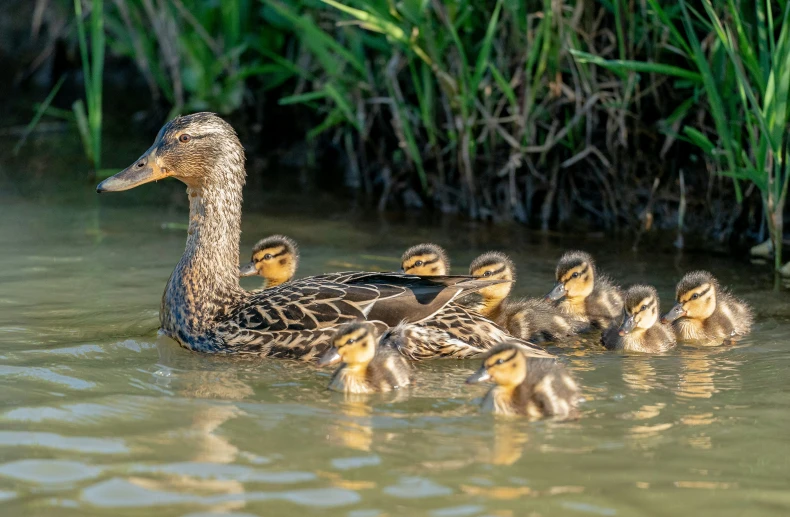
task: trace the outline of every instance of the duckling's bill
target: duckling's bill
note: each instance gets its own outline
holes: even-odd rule
[[[636,324],[635,315],[628,315],[624,320],[619,329],[619,335],[624,336],[632,332]]]
[[[556,302],[566,296],[567,292],[566,291],[565,286],[562,282],[558,282],[550,292],[545,296],[548,300]]]
[[[685,316],[687,312],[681,303],[677,303],[672,309],[661,318],[662,323],[666,324],[671,323],[680,318]]]
[[[258,271],[256,267],[254,262],[250,262],[239,267],[239,277],[245,277],[254,276],[258,274]]]
[[[321,367],[333,365],[339,363],[342,359],[342,358],[337,348],[333,346],[324,352],[319,359],[317,365]]]
[[[158,138],[154,143],[135,163],[118,173],[100,183],[97,187],[97,193],[112,192],[118,192],[128,190],[143,184],[166,178],[170,175],[158,165],[155,150],[159,142]]]
[[[481,368],[476,371],[476,372],[466,379],[466,384],[474,384],[487,381],[491,379],[491,377],[487,369],[484,364]]]

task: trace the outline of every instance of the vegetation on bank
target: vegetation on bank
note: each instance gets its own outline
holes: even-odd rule
[[[348,185],[378,197],[381,206],[393,200],[481,218],[510,219],[545,228],[568,226],[636,229],[640,234],[655,228],[707,228],[715,240],[772,238],[777,269],[780,265],[784,207],[788,189],[787,129],[790,88],[789,0],[572,1],[540,0],[301,0],[225,0],[216,3],[197,0],[74,0],[72,22],[84,69],[87,116],[74,109],[89,158],[99,165],[103,37],[112,57],[124,56],[134,65],[155,105],[166,106],[171,114],[206,109],[226,114],[244,113],[257,123],[275,108],[279,114],[311,114],[300,135],[316,153],[328,148],[341,150]]]

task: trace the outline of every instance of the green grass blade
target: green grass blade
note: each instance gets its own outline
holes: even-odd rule
[[[489,21],[480,51],[478,55],[473,76],[470,82],[470,90],[473,95],[481,81],[488,65],[493,41],[493,37],[496,31],[503,0],[498,0]]]
[[[703,76],[699,73],[686,69],[672,65],[657,63],[627,60],[607,60],[599,56],[585,52],[572,49],[570,53],[575,57],[578,62],[594,64],[615,71],[630,71],[661,74],[673,76],[699,83],[703,83]]]
[[[66,77],[64,74],[57,82],[44,100],[39,106],[30,122],[29,122],[19,140],[13,149],[13,154],[17,155],[19,151],[44,114],[49,108],[52,101],[62,86]]]

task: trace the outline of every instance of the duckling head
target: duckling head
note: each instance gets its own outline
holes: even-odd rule
[[[244,277],[258,275],[264,278],[269,287],[279,285],[292,279],[298,267],[299,259],[298,247],[295,241],[283,235],[273,235],[260,240],[253,248],[251,262],[240,267],[240,276]]]
[[[241,186],[244,182],[244,152],[237,136],[231,125],[214,113],[202,112],[175,118],[164,125],[159,132],[152,146],[133,164],[122,171],[100,183],[97,187],[97,192],[114,192],[127,190],[143,184],[173,176],[191,188],[200,189],[207,184],[234,185]]]
[[[652,286],[644,285],[632,285],[625,293],[625,302],[624,306],[625,316],[623,321],[619,329],[619,335],[624,336],[636,330],[645,330],[651,328],[659,319],[660,301],[656,290]]]
[[[516,277],[515,267],[511,259],[503,253],[497,252],[487,252],[474,260],[469,267],[469,275],[480,278],[508,280],[504,282],[486,287],[478,291],[485,301],[491,303],[498,303],[505,299],[509,294]]]
[[[552,301],[557,301],[563,298],[586,298],[593,291],[594,283],[595,266],[591,255],[585,252],[579,251],[571,251],[565,253],[560,259],[557,266],[555,275],[556,279],[556,285],[546,297]]]
[[[527,362],[526,357],[518,346],[512,343],[504,342],[493,348],[484,356],[482,367],[465,381],[470,384],[492,380],[498,385],[506,388],[513,389],[525,381],[527,373]]]
[[[332,340],[332,345],[322,356],[319,360],[318,366],[325,366],[341,362],[352,368],[364,368],[372,361],[376,353],[377,339],[376,327],[368,322],[358,321],[345,324],[338,328]]]
[[[450,268],[450,261],[444,249],[437,245],[432,243],[424,243],[409,248],[403,255],[401,261],[401,272],[414,275],[427,276],[448,275]]]
[[[716,310],[717,301],[718,281],[708,271],[694,271],[686,274],[679,282],[676,289],[676,305],[666,314],[662,318],[662,322],[669,323],[683,317],[696,320],[704,320],[710,317]]]

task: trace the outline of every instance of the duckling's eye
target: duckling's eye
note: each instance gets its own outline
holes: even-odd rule
[[[356,340],[357,339],[353,338],[346,341],[347,346],[348,344],[352,344],[356,342]]]
[[[495,363],[495,365],[499,365],[504,363],[505,362],[504,359],[498,359]]]
[[[269,260],[273,258],[273,255],[271,254],[265,254],[263,258],[265,259],[263,260]]]
[[[579,277],[579,273],[578,272],[574,272],[572,275],[572,278],[577,278]]]
[[[699,294],[698,293],[694,293],[691,298],[693,299],[697,299],[699,298]]]
[[[483,276],[490,276],[492,275],[492,271],[488,270],[490,271],[486,271]]]
[[[643,311],[647,309],[647,305],[645,304],[644,306],[643,304],[640,310],[642,310]]]
[[[183,143],[186,143],[190,141],[191,140],[191,136],[188,134],[181,134],[179,137],[179,141]]]
[[[423,265],[423,261],[416,261],[414,265],[415,267],[419,267]]]

